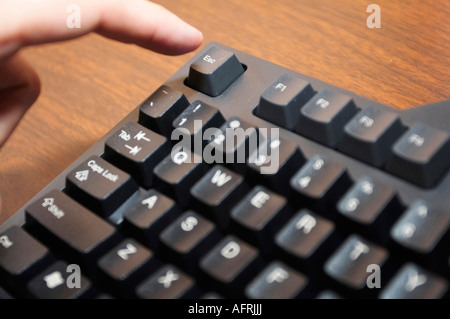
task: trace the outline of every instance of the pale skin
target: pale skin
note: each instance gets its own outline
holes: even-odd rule
[[[179,55],[195,50],[201,45],[203,38],[201,32],[183,21],[172,13],[161,6],[145,0],[0,0],[0,148],[7,140],[23,116],[39,95],[40,89],[40,83],[39,76],[29,64],[20,55],[20,49],[27,46],[73,39],[94,32],[109,38],[126,43],[133,43],[144,48],[166,55]],[[68,15],[67,10],[68,6],[75,3],[81,8],[81,28],[68,28],[66,23]]]

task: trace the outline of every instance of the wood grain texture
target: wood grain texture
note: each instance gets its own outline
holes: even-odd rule
[[[381,29],[368,29],[366,7],[374,1],[350,0],[287,0],[283,1],[265,0],[242,1],[238,0],[217,1],[207,0],[168,0],[158,2],[204,32],[205,42],[216,41],[332,84],[393,107],[402,109],[450,99],[450,5],[447,0],[431,1],[411,0],[399,1],[385,0],[376,2],[381,8]],[[9,217],[137,105],[190,58],[194,53],[178,57],[162,56],[131,45],[120,44],[93,34],[81,39],[65,43],[46,45],[25,49],[22,53],[35,67],[41,77],[43,87],[41,95],[7,143],[0,151],[0,193],[3,198],[3,208],[0,223]]]

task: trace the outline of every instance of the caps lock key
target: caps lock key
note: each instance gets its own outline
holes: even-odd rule
[[[112,165],[100,157],[92,156],[86,160],[80,165],[67,175],[66,181],[67,193],[93,211],[103,216],[108,216],[124,202],[129,197],[138,189],[136,182],[126,173]]]

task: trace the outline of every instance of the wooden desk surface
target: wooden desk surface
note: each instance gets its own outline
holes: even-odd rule
[[[374,1],[350,0],[255,0],[247,1],[235,0],[219,1],[197,0],[159,0],[161,4],[204,32],[205,42],[216,41],[351,91],[395,108],[409,108],[450,98],[450,5],[447,0],[431,1],[410,0],[406,1],[378,0],[381,11],[381,29],[368,29],[366,7]],[[95,35],[90,35],[78,40],[24,49],[22,53],[36,68],[42,79],[42,93],[8,142],[0,151],[0,192],[3,198],[3,208],[0,218],[2,223],[134,108],[191,57],[194,53],[178,57],[162,56],[131,45],[120,44]]]

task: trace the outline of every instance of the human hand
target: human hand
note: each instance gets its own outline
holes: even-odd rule
[[[2,146],[28,109],[36,100],[40,91],[40,84],[39,77],[33,69],[18,53],[21,48],[27,46],[73,39],[91,32],[95,32],[112,39],[127,43],[134,43],[144,48],[166,55],[177,55],[189,52],[199,47],[203,38],[201,32],[189,25],[161,6],[144,0],[0,0],[0,147]],[[69,5],[76,5],[80,10],[80,27],[71,28],[66,24],[70,14]]]

